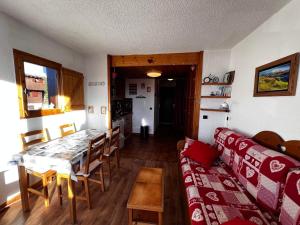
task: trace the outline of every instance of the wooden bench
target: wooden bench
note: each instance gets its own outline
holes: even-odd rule
[[[129,197],[127,205],[129,216],[129,225],[133,225],[133,210],[141,210],[145,211],[154,212],[158,214],[158,225],[163,225],[164,197],[164,182],[163,169],[159,168],[142,168],[139,172]],[[144,223],[137,223],[140,224],[146,224]]]

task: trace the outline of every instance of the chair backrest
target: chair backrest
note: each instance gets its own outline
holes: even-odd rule
[[[36,144],[49,141],[49,137],[47,128],[46,128],[42,130],[35,130],[20,134],[20,138],[21,136],[23,150],[26,150],[31,146],[35,144]]]
[[[119,147],[119,140],[120,130],[120,126],[118,126],[114,128],[111,131],[110,143],[110,147],[115,146],[115,147]]]
[[[60,128],[61,137],[65,137],[66,136],[72,134],[76,132],[75,125],[73,124],[65,124],[63,125],[62,125],[58,128]]]
[[[88,148],[87,156],[85,164],[84,173],[88,174],[89,172],[89,168],[90,164],[96,160],[102,160],[102,157],[104,152],[106,140],[106,134],[103,134],[99,136],[91,140],[90,139],[89,146],[89,150]]]

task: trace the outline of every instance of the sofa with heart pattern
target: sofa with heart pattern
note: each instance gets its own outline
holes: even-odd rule
[[[251,139],[243,135],[226,128],[217,128],[214,135],[215,142],[215,146],[220,152],[220,157],[209,170],[203,167],[198,163],[180,154],[180,163],[187,200],[189,208],[190,224],[195,225],[207,225],[205,224],[217,225],[238,217],[251,221],[259,225],[274,225],[278,224],[289,225],[299,225],[300,211],[299,202],[295,202],[294,214],[290,216],[287,204],[291,191],[285,189],[287,175],[294,169],[300,167],[300,163],[292,158],[281,153],[264,147],[256,143]],[[186,139],[185,149],[192,143],[192,139]],[[300,179],[298,172],[297,175]]]

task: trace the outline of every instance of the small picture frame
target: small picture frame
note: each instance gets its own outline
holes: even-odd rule
[[[141,83],[141,89],[145,89],[145,83]]]
[[[151,92],[151,87],[148,86],[147,88],[147,92]]]

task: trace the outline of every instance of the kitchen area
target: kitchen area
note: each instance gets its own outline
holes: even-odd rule
[[[117,74],[116,72],[113,72],[111,76],[111,111],[112,123],[112,127],[120,126],[120,147],[121,149],[124,145],[127,138],[128,139],[132,133],[132,99],[130,98],[126,98],[125,95],[125,77]]]

